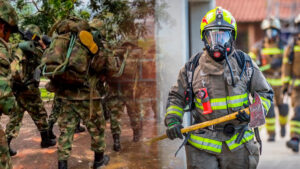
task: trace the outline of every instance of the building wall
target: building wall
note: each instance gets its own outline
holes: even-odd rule
[[[188,59],[191,52],[189,50],[189,44],[194,51],[198,51],[201,49],[199,37],[199,26],[200,22],[199,17],[202,18],[204,15],[204,11],[208,11],[208,6],[202,4],[210,3],[210,0],[194,1],[197,5],[192,7],[191,14],[189,11],[189,0],[157,0],[158,6],[162,1],[166,1],[167,7],[156,11],[156,16],[162,16],[161,10],[164,10],[164,18],[169,18],[156,23],[155,37],[156,49],[156,69],[158,106],[158,112],[157,116],[158,124],[158,133],[165,134],[165,129],[163,121],[166,110],[166,105],[168,93],[172,85],[175,84],[180,68],[182,68]],[[164,159],[161,165],[161,168],[183,169],[186,168],[186,161],[184,148],[179,152],[176,158],[174,158],[174,154],[182,142],[183,141],[178,139],[173,141],[167,140],[163,141],[158,144],[160,152],[159,153],[160,158]],[[191,25],[189,25],[189,13],[191,17]],[[188,40],[190,36],[192,40]],[[185,117],[185,121],[187,121],[186,116]],[[191,32],[189,29],[191,26]]]

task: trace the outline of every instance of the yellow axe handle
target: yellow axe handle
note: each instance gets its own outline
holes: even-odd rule
[[[185,128],[181,129],[181,133],[186,133],[191,131],[195,131],[195,130],[203,128],[217,124],[218,124],[235,119],[236,119],[236,115],[239,113],[237,112],[230,114],[219,118],[208,121],[201,123],[196,124]],[[146,141],[146,144],[151,145],[153,143],[164,139],[168,137],[167,136],[166,134],[159,136],[151,139],[151,140]],[[246,109],[242,109],[248,114],[250,114],[250,112],[249,108],[244,108]]]

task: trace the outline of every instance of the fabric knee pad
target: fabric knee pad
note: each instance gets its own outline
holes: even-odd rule
[[[300,107],[296,107],[294,110],[294,115],[292,119],[294,121],[300,121]]]
[[[278,104],[279,114],[282,116],[287,116],[289,111],[289,107],[288,104],[280,104],[279,106]]]

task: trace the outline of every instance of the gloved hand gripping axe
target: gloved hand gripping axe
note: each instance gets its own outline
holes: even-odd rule
[[[246,113],[250,115],[250,118],[249,127],[255,129],[256,138],[257,138],[257,134],[259,134],[257,128],[258,127],[265,124],[265,116],[262,104],[262,102],[259,96],[255,91],[254,94],[254,103],[252,104],[248,107],[244,109],[243,109]],[[210,126],[218,124],[229,121],[235,119],[238,112],[234,112],[234,113],[215,119],[201,123],[196,124],[185,128],[181,129],[181,133],[187,133],[193,131]],[[166,134],[159,136],[146,141],[146,144],[150,145],[153,143],[167,138]],[[261,144],[260,139],[256,140]]]

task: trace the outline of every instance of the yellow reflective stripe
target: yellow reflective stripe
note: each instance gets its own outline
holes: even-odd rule
[[[284,63],[288,63],[289,59],[286,57],[283,58],[283,63],[286,64]]]
[[[267,132],[268,131],[275,131],[276,127],[275,124],[273,125],[266,125]]]
[[[182,119],[183,113],[183,108],[180,107],[175,105],[172,105],[167,108],[167,112],[165,116],[169,115],[170,114],[175,114],[181,117]]]
[[[272,86],[282,86],[283,84],[282,79],[281,78],[277,79],[274,79],[268,78],[266,79],[268,83]]]
[[[263,106],[267,112],[268,112],[271,106],[271,101],[270,100],[265,98],[261,96],[260,97],[262,101],[263,105]]]
[[[254,60],[256,60],[257,57],[255,53],[253,52],[249,52],[248,55]]]
[[[291,126],[296,126],[300,128],[300,121],[298,121],[292,120],[290,123]]]
[[[191,134],[191,136],[188,141],[191,145],[199,149],[213,151],[211,152],[221,153],[222,147],[222,142],[220,141],[218,141],[202,137]]]
[[[279,121],[281,125],[285,125],[287,123],[288,117],[287,116],[283,116],[279,115]]]
[[[248,130],[249,131],[246,131],[243,137],[243,138],[240,143],[236,143],[235,140],[236,140],[239,133],[238,133],[231,137],[231,139],[227,140],[226,143],[230,150],[232,150],[236,148],[245,143],[254,138],[254,135],[252,131]]]
[[[289,83],[291,80],[291,76],[287,76],[283,77],[283,83]]]
[[[283,52],[284,51],[278,48],[263,48],[262,51],[262,55],[269,55],[282,54]]]
[[[167,110],[172,109],[176,109],[182,112],[183,110],[184,109],[180,107],[175,105],[170,105],[172,106],[169,106]]]
[[[296,52],[300,52],[300,46],[296,45],[295,47],[294,45],[294,51]]]
[[[293,84],[295,86],[299,86],[300,84],[300,79],[294,79],[296,80],[291,80],[290,82],[291,86]]]
[[[300,134],[300,128],[291,128],[290,131],[293,132]]]
[[[260,71],[264,71],[270,69],[272,67],[270,66],[272,65],[268,64],[260,67],[259,68]]]
[[[275,124],[276,123],[276,119],[274,118],[265,118],[266,124]]]
[[[240,107],[244,105],[242,104],[248,104],[248,93],[244,93],[244,94],[232,96],[228,96],[225,98],[216,98],[210,99],[210,105],[211,103],[212,110],[218,110],[227,109],[227,107],[232,108]],[[195,103],[196,107],[203,110],[203,106],[201,104],[201,99],[197,98]]]

